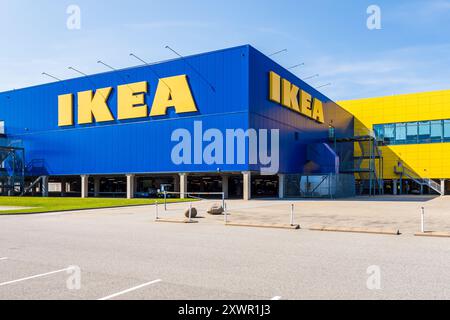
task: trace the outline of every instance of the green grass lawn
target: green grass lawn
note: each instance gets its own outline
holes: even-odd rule
[[[0,211],[0,215],[15,214],[22,214],[41,213],[65,211],[93,209],[145,205],[151,205],[158,201],[158,203],[164,203],[164,199],[125,199],[91,198],[86,199],[76,198],[53,198],[31,197],[0,197],[0,206],[23,207],[31,208],[29,209]],[[167,199],[168,204],[169,203],[192,201],[192,199]]]

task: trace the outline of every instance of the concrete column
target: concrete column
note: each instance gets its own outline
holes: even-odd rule
[[[61,197],[65,197],[66,196],[67,188],[67,184],[65,179],[61,179]]]
[[[444,197],[446,189],[445,187],[446,185],[446,181],[445,179],[441,179],[441,196],[442,194]]]
[[[100,196],[100,186],[101,178],[99,177],[94,177],[94,197],[96,197],[96,198]]]
[[[49,195],[49,177],[47,176],[43,176],[41,182],[41,188],[42,196],[44,197],[48,197]]]
[[[89,196],[89,185],[88,181],[89,179],[89,175],[81,175],[81,198],[88,198]]]
[[[243,172],[243,200],[247,201],[251,200],[251,172]]]
[[[174,188],[174,192],[180,192],[180,177],[179,175],[175,175],[173,178]]]
[[[229,197],[229,176],[225,175],[223,176],[222,177],[222,191],[224,194],[225,199],[228,199]]]
[[[284,199],[285,195],[285,189],[284,191],[285,183],[285,176],[284,174],[280,174],[278,175],[279,179],[279,197],[280,199]]]
[[[8,177],[7,180],[8,180],[8,184],[7,195],[11,197],[12,196],[14,195],[14,192],[12,187],[11,187],[13,184],[13,177]]]
[[[180,180],[180,198],[184,199],[186,196],[187,191],[188,193],[187,186],[187,174],[185,173],[181,173],[179,174]]]
[[[393,180],[393,195],[397,195],[398,191],[397,193],[397,188],[398,180]]]
[[[133,199],[135,194],[135,185],[136,187],[135,180],[135,176],[134,174],[130,174],[126,176],[127,180],[127,199]]]

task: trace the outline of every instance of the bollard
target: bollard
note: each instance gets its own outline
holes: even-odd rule
[[[290,225],[293,226],[294,224],[294,204],[292,204],[291,207],[291,212]]]
[[[227,205],[225,202],[224,207],[225,220],[225,224],[229,223],[228,222],[228,216],[227,209]]]
[[[423,206],[421,209],[421,232],[424,233],[425,233],[425,209]]]
[[[159,218],[158,206],[158,202],[156,200],[155,202],[155,210],[156,220],[160,219]]]
[[[164,206],[166,212],[167,210],[167,191],[164,191]]]
[[[225,193],[222,193],[222,208],[225,209]]]

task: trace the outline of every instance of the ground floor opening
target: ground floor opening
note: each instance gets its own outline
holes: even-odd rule
[[[357,189],[359,181],[355,179],[353,175],[298,175],[292,174],[286,175],[282,174],[270,176],[265,176],[250,172],[231,172],[229,173],[181,173],[159,174],[95,175],[68,176],[30,177],[26,179],[26,194],[33,196],[69,197],[130,198],[158,198],[165,192],[169,193],[168,197],[185,197],[192,193],[214,193],[216,198],[218,193],[223,193],[224,197],[228,199],[294,198],[335,198],[356,196],[354,190]],[[450,179],[429,180],[428,185],[414,180],[403,179],[401,180],[384,180],[382,190],[385,195],[425,195],[450,194]],[[206,199],[209,195],[203,195]]]

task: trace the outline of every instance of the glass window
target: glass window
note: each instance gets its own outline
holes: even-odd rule
[[[444,140],[448,142],[450,142],[450,120],[444,120]]]
[[[386,144],[391,144],[395,143],[395,126],[391,124],[384,126],[384,140]]]
[[[379,140],[383,140],[384,138],[384,126],[382,125],[375,125],[374,128],[375,135],[378,141]]]
[[[381,124],[373,126],[375,134],[378,140],[384,141],[385,145],[406,144],[435,143],[450,142],[450,119],[445,120],[439,120],[416,122],[399,123],[389,124]]]
[[[430,122],[428,121],[424,122],[419,122],[419,142],[422,143],[427,143],[431,142],[430,136],[431,134],[431,129]]]
[[[418,142],[418,123],[416,122],[412,122],[407,124],[407,140],[406,142],[410,144],[414,144]]]
[[[442,121],[438,120],[440,121],[431,121],[430,125],[431,127],[431,134],[430,134],[432,143],[433,142],[441,142],[443,139],[443,128]]]
[[[399,123],[397,124],[396,125],[395,135],[396,139],[396,143],[405,143],[406,141],[406,124],[404,123]]]

